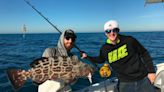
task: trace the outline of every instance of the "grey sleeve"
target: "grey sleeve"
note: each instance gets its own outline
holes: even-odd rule
[[[45,49],[45,50],[42,55],[42,57],[52,57],[56,56],[56,49],[54,48],[49,48]]]

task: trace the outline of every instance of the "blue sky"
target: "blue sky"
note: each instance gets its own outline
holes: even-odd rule
[[[164,31],[164,3],[149,4],[144,7],[145,2],[143,1],[145,0],[27,0],[29,1],[45,16],[55,25],[61,30],[64,30],[69,28],[74,30],[77,32],[99,32],[103,31],[103,26],[105,22],[111,19],[118,20],[121,31]],[[25,24],[27,27],[28,33],[41,33],[58,32],[49,24],[39,15],[30,7],[22,0],[0,0],[0,33],[21,33],[22,26]]]

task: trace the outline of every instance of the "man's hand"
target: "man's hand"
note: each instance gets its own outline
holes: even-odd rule
[[[87,58],[87,54],[83,51],[80,52],[81,56],[81,59]]]
[[[154,83],[156,76],[156,74],[154,73],[148,73],[148,78],[152,84]]]

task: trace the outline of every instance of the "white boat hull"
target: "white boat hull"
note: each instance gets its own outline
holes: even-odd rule
[[[118,92],[117,86],[118,82],[118,79],[116,78],[112,78],[114,79],[108,79],[105,81],[98,83],[92,85],[86,88],[76,91],[77,92]],[[155,81],[154,86],[160,89],[155,89],[159,91],[156,92],[164,92],[164,63],[161,63],[156,65],[157,69],[156,76],[157,74]]]

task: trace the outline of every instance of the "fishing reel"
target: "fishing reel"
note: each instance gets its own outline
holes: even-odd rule
[[[104,64],[100,69],[99,72],[101,77],[110,77],[111,73],[111,72],[110,68],[108,64]]]

